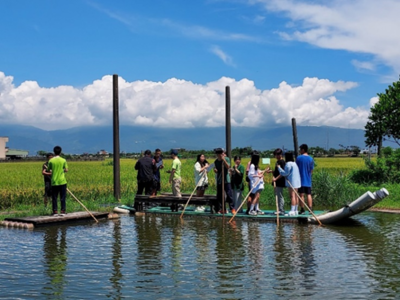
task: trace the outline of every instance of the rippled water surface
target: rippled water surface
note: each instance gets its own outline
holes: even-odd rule
[[[279,299],[299,298],[311,299],[400,299],[400,215],[377,213],[364,213],[354,218],[354,222],[339,226],[325,226],[289,224],[277,224],[239,221],[231,225],[221,220],[194,218],[186,219],[182,224],[177,216],[146,216],[138,217],[124,216],[116,221],[104,221],[97,224],[87,223],[39,228],[32,231],[0,228],[0,299],[7,299],[117,299],[124,298],[147,299]]]

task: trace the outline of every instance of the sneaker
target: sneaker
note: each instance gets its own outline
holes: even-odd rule
[[[60,216],[65,216],[66,214],[66,212],[62,210],[59,215]]]
[[[281,211],[280,213],[279,211],[279,215],[282,216],[288,215],[286,213]]]
[[[257,216],[257,212],[253,210],[254,211],[250,211],[249,214],[250,215]]]
[[[296,212],[294,211],[289,211],[289,216],[296,216]]]
[[[53,216],[58,216],[58,211],[53,211],[52,217]]]
[[[231,214],[236,214],[237,213],[235,209],[231,209]]]
[[[301,215],[305,213],[305,211],[303,207],[302,207],[299,213],[297,213]]]
[[[195,208],[195,212],[204,212],[205,211],[205,207],[203,206],[199,206]]]
[[[256,214],[257,213],[259,215],[264,215],[265,213],[261,210],[257,210]]]

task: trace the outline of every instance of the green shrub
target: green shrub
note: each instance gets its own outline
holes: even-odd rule
[[[364,159],[366,167],[367,169],[355,170],[350,173],[350,178],[353,182],[361,184],[371,184],[394,183],[400,183],[400,149],[393,150],[387,146],[383,152],[383,157],[378,157],[375,162],[367,158]]]
[[[325,169],[321,169],[313,174],[313,206],[324,207],[332,209],[336,209],[351,202],[356,199],[365,192],[363,188],[351,182],[348,176],[343,172],[338,172],[337,174],[333,174]]]

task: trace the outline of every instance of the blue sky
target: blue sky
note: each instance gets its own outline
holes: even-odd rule
[[[270,0],[128,1],[30,1],[2,1],[0,12],[0,23],[3,29],[0,34],[0,123],[16,123],[44,127],[49,123],[55,129],[86,125],[101,125],[110,123],[110,75],[117,73],[121,76],[121,123],[154,126],[189,127],[216,126],[222,125],[223,91],[225,85],[231,85],[232,93],[234,126],[288,125],[291,117],[295,117],[304,125],[324,125],[359,128],[365,124],[370,106],[375,100],[376,93],[381,92],[392,82],[397,80],[400,69],[400,38],[393,34],[399,24],[400,4],[395,0],[313,1]],[[47,110],[45,120],[38,120],[37,114]],[[67,107],[68,113],[60,114]]]

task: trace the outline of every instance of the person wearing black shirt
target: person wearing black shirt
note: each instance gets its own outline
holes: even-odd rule
[[[145,195],[151,195],[152,191],[153,184],[154,178],[154,172],[156,169],[155,161],[152,159],[150,150],[146,150],[143,157],[138,160],[135,165],[135,170],[139,171],[137,172],[137,181],[138,187],[137,194],[142,195],[144,190]]]
[[[47,172],[48,164],[49,160],[54,157],[53,153],[47,153],[46,156],[47,161],[43,164],[42,169],[42,174],[44,178],[45,191],[43,197],[44,195],[44,206],[46,207],[48,202],[48,198],[52,199],[51,179],[51,173],[49,172]]]
[[[283,170],[284,168],[286,163],[283,159],[283,151],[279,148],[274,151],[274,155],[277,161],[276,164],[274,171],[273,171],[269,169],[266,171],[269,173],[273,173],[273,176],[272,185],[276,184],[275,193],[278,199],[278,203],[279,213],[281,215],[285,215],[284,204],[283,189],[286,187],[285,182],[285,177],[281,176],[279,172],[278,167],[279,165]]]

